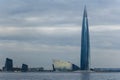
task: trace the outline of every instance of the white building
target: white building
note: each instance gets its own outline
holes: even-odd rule
[[[58,60],[53,60],[53,65],[55,70],[58,71],[72,71],[73,69],[73,64],[69,62]]]

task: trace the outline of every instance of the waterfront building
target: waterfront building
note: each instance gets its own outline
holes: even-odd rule
[[[22,64],[22,68],[21,71],[23,72],[27,72],[28,70],[28,65],[26,64]]]
[[[40,67],[36,68],[29,68],[28,71],[31,72],[43,72],[44,70],[44,68],[43,67]]]
[[[79,70],[79,67],[77,65],[73,64],[70,62],[58,60],[53,60],[53,70],[56,71],[72,71]]]
[[[92,71],[99,72],[120,72],[120,68],[93,68]]]
[[[8,58],[6,58],[5,66],[3,68],[4,71],[13,71],[13,60]]]
[[[84,10],[83,19],[82,25],[82,29],[81,42],[81,63],[80,64],[81,70],[89,70],[89,64],[90,60],[89,62],[90,54],[90,49],[89,36],[89,29],[88,24],[87,11],[85,6]]]
[[[13,72],[21,72],[21,68],[17,67],[13,67]]]

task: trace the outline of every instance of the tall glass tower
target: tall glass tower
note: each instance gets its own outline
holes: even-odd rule
[[[83,19],[82,25],[82,29],[81,42],[81,63],[80,67],[81,65],[81,70],[89,70],[89,61],[90,53],[90,49],[89,36],[89,31],[88,24],[87,11],[85,6],[84,10]]]

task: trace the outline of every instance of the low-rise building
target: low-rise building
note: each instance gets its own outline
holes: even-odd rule
[[[22,68],[21,71],[23,72],[27,72],[28,70],[28,65],[24,64],[22,64]]]
[[[77,65],[73,64],[70,62],[58,60],[53,60],[53,70],[56,71],[72,71],[79,70],[79,67]]]

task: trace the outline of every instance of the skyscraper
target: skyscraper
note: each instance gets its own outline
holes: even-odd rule
[[[89,70],[89,61],[90,53],[90,49],[89,36],[89,31],[88,24],[87,11],[85,6],[84,10],[83,19],[82,25],[82,29],[81,42],[81,63],[80,67],[81,65],[81,70]]]
[[[6,58],[5,67],[4,66],[4,71],[13,71],[13,60],[8,58]]]

